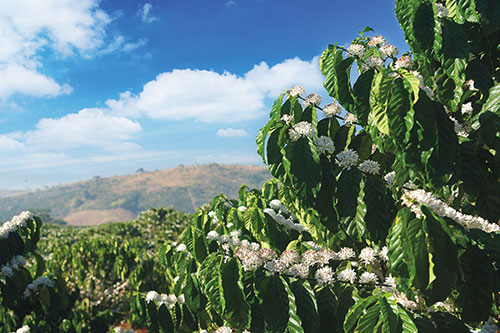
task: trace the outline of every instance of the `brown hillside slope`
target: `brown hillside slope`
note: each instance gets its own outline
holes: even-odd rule
[[[32,209],[50,209],[51,216],[64,220],[71,224],[80,225],[100,224],[112,221],[128,220],[136,216],[140,211],[155,207],[172,207],[177,210],[188,212],[193,212],[201,205],[209,201],[216,195],[223,193],[231,198],[235,198],[242,183],[257,189],[271,177],[265,167],[244,165],[223,165],[212,163],[203,165],[187,166],[179,166],[175,168],[105,178],[97,176],[85,181],[57,186],[47,189],[27,192],[5,197],[0,197],[0,218],[4,221],[23,210]]]

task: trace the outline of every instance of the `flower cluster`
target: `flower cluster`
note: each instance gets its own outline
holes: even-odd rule
[[[288,124],[289,123],[291,122],[293,118],[288,114],[284,114],[281,118],[281,122],[282,121]]]
[[[376,265],[380,267],[380,261],[387,262],[387,246],[378,252],[370,247],[363,248],[356,261],[356,252],[351,248],[344,247],[338,252],[331,251],[318,246],[312,242],[307,243],[311,248],[300,254],[296,250],[290,249],[283,251],[279,256],[273,250],[266,248],[261,248],[255,245],[244,244],[235,251],[235,255],[241,262],[243,269],[247,271],[254,271],[259,268],[262,267],[271,274],[287,274],[296,278],[305,279],[309,278],[312,274],[318,285],[330,284],[336,280],[347,283],[374,284],[378,282],[380,278],[376,273],[369,271],[365,271],[360,274],[358,279],[358,274],[354,268],[357,267],[364,270]],[[335,275],[334,271],[329,265],[331,261],[349,261],[349,267],[343,269]],[[384,278],[384,284],[391,286],[395,286],[395,282],[391,275]]]
[[[293,214],[288,211],[288,210],[279,200],[275,199],[270,202],[270,207],[263,210],[264,212],[272,217],[274,221],[283,226],[289,230],[295,230],[299,232],[306,232],[309,230],[300,224],[295,222],[298,218]],[[288,218],[287,218],[282,214],[288,215]]]
[[[315,145],[319,154],[332,154],[335,150],[335,146],[333,141],[330,137],[324,136],[322,136],[317,139],[314,142]]]
[[[369,46],[372,47],[382,46],[386,44],[386,41],[384,37],[380,35],[372,37],[368,43]]]
[[[0,237],[3,238],[7,238],[10,233],[11,232],[16,231],[19,227],[23,227],[26,225],[26,221],[28,220],[32,220],[33,219],[33,215],[29,211],[25,211],[14,217],[10,221],[3,223],[5,224],[0,225]]]
[[[211,210],[208,214],[208,215],[212,220],[212,224],[217,226],[218,225],[220,224],[220,220],[218,218],[216,214],[216,212],[212,211]]]
[[[447,217],[452,219],[467,229],[480,229],[488,233],[496,232],[500,232],[500,226],[495,223],[491,223],[487,220],[481,217],[464,214],[449,206],[441,200],[436,197],[432,194],[421,189],[415,189],[417,190],[405,191],[402,196],[402,203],[410,208],[418,217],[422,216],[420,205],[425,205],[431,209],[436,214],[443,217]]]
[[[365,47],[364,45],[356,44],[352,44],[347,48],[347,52],[352,55],[360,58],[364,56],[365,52]]]
[[[27,298],[31,295],[31,293],[35,291],[44,285],[51,288],[55,288],[55,283],[50,278],[46,276],[42,276],[34,281],[28,285],[23,294],[24,297]]]
[[[384,66],[384,60],[377,56],[371,56],[364,60],[361,65],[361,71],[364,72],[370,69],[372,69],[379,68]]]
[[[341,113],[341,109],[340,105],[335,102],[334,102],[325,106],[322,111],[327,117],[333,117],[340,114]]]
[[[115,328],[114,332],[117,333],[134,333],[134,330],[132,329],[126,329],[123,327],[119,326]]]
[[[357,116],[351,113],[347,113],[345,117],[344,118],[344,122],[347,124],[351,124],[351,125],[357,122]]]
[[[437,12],[437,17],[441,18],[449,16],[449,11],[444,5],[437,3],[435,4]]]
[[[347,150],[341,152],[336,155],[336,158],[335,163],[342,167],[345,167],[349,169],[352,166],[354,166],[358,164],[359,160],[359,156],[357,152],[351,149],[347,149]]]
[[[4,275],[8,277],[12,277],[14,270],[18,270],[20,266],[21,267],[24,267],[26,263],[24,257],[20,255],[18,255],[9,260],[11,261],[3,266],[2,265],[1,271]]]
[[[289,90],[287,92],[290,97],[297,97],[297,96],[305,94],[305,89],[303,87],[296,85],[298,86],[295,86]]]
[[[300,137],[304,137],[311,138],[314,136],[314,130],[312,124],[306,121],[303,121],[296,124],[289,130],[289,134],[292,141],[297,141]]]
[[[379,48],[380,53],[384,56],[387,57],[391,57],[396,56],[399,52],[399,50],[393,45],[388,44]]]
[[[412,68],[414,64],[412,59],[410,58],[412,57],[405,55],[407,56],[402,56],[395,61],[394,65],[394,69],[403,68],[410,69]]]
[[[15,333],[29,333],[30,331],[30,327],[27,325],[22,326],[21,328],[17,329]]]
[[[308,107],[310,105],[320,105],[322,99],[321,96],[318,95],[313,93],[313,94],[308,95],[304,102],[303,101],[304,107]]]
[[[149,291],[146,295],[145,299],[147,303],[154,302],[158,304],[158,306],[160,306],[164,304],[169,308],[173,308],[177,303],[182,304],[185,302],[185,298],[183,294],[182,294],[177,297],[176,295],[172,294],[169,295],[165,294],[159,294],[158,292],[154,291]]]
[[[361,163],[358,167],[362,172],[375,175],[379,173],[380,168],[380,164],[378,162],[374,161],[368,159]]]
[[[464,114],[472,114],[473,111],[472,102],[468,102],[468,103],[463,104],[461,108],[461,113]]]

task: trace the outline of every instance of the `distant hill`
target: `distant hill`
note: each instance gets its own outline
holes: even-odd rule
[[[48,211],[52,217],[66,221],[69,225],[90,225],[129,220],[135,218],[139,212],[154,207],[172,207],[177,210],[187,212],[193,212],[201,205],[210,201],[215,195],[223,193],[230,197],[235,198],[242,183],[257,188],[271,178],[267,168],[258,166],[232,165],[213,164],[190,166],[147,172],[142,172],[130,175],[102,178],[98,176],[86,181],[57,186],[47,189],[18,193],[10,193],[6,196],[0,196],[0,216],[1,222],[7,220],[21,211],[29,209]]]

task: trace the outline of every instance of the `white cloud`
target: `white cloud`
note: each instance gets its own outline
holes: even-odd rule
[[[216,134],[218,137],[225,138],[244,137],[248,136],[249,135],[247,131],[243,129],[238,129],[228,128],[226,129],[219,129]]]
[[[7,151],[17,151],[22,150],[24,149],[24,145],[20,142],[6,135],[0,135],[0,151],[4,152]]]
[[[142,92],[137,95],[127,92],[122,93],[119,100],[107,100],[105,105],[118,114],[136,117],[142,114],[152,118],[182,120],[191,119],[209,123],[227,123],[243,121],[258,118],[267,113],[265,102],[266,98],[276,98],[283,90],[298,84],[302,85],[308,92],[316,92],[322,90],[323,77],[318,68],[318,56],[311,61],[304,61],[297,58],[286,60],[270,68],[264,61],[242,76],[227,72],[221,73],[206,70],[186,69],[178,69],[160,74],[153,80],[144,85]]]
[[[8,87],[9,89],[2,91],[0,98],[5,99],[16,93],[41,97],[51,97],[70,92],[70,86],[58,83],[52,78],[42,73],[41,69],[43,65],[39,56],[39,52],[48,50],[55,51],[57,56],[79,55],[87,58],[100,54],[107,53],[103,50],[120,51],[128,52],[144,44],[145,40],[126,43],[123,36],[108,38],[106,29],[113,19],[99,7],[100,0],[17,0],[15,1],[0,1],[0,72],[19,73],[19,78],[14,79],[12,75],[0,75],[0,87]],[[114,40],[108,43],[108,39]]]
[[[15,64],[7,64],[3,66],[0,64],[0,99],[5,100],[13,94],[17,93],[39,97],[52,97],[63,94],[68,94],[72,92],[72,88],[68,84],[60,85],[51,78],[44,75],[34,70]]]
[[[226,1],[225,4],[226,7],[230,8],[234,7],[236,3],[234,2],[236,1],[230,0],[228,1]]]
[[[147,23],[151,23],[159,20],[158,18],[150,15],[151,11],[153,7],[152,7],[151,3],[146,3],[140,10],[139,8],[138,14],[141,18],[142,22]]]
[[[36,130],[25,133],[25,145],[34,148],[56,150],[66,150],[71,148],[87,146],[96,147],[111,151],[139,149],[137,145],[130,141],[142,129],[140,124],[127,118],[109,115],[98,109],[84,109],[75,114],[69,114],[63,117],[55,119],[45,118],[40,120],[36,126]]]

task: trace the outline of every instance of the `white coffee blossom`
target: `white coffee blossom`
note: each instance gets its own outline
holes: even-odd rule
[[[425,86],[423,76],[417,71],[414,70],[410,71],[410,73],[419,79],[420,83],[420,87],[421,87]]]
[[[345,124],[349,124],[351,125],[357,122],[358,121],[357,116],[351,113],[347,113],[344,119]]]
[[[149,291],[146,295],[145,299],[146,303],[148,303],[152,301],[154,302],[158,300],[159,300],[160,296],[158,292],[154,291]]]
[[[289,270],[289,274],[293,276],[298,278],[305,279],[308,277],[309,273],[309,267],[308,265],[303,263],[298,263],[300,264],[294,264]]]
[[[304,95],[305,93],[305,89],[303,87],[296,85],[298,86],[295,86],[288,91],[288,95],[292,97],[296,97],[300,95]]]
[[[10,233],[16,231],[19,227],[23,227],[26,226],[26,221],[29,220],[33,220],[33,214],[28,211],[24,211],[18,215],[14,216],[11,220],[0,225],[0,238],[7,238]]]
[[[379,255],[380,258],[385,262],[387,262],[389,260],[388,255],[388,248],[387,246],[383,246],[378,255]]]
[[[341,108],[339,104],[335,102],[334,102],[325,106],[322,111],[327,117],[333,117],[340,114],[341,112]]]
[[[336,155],[335,163],[343,167],[349,168],[358,164],[359,158],[359,156],[357,152],[351,149],[347,149],[337,154]]]
[[[449,11],[444,5],[437,3],[435,4],[437,12],[437,17],[441,18],[449,16]]]
[[[358,167],[362,172],[375,175],[379,173],[380,168],[380,164],[378,162],[374,161],[368,159],[361,163]]]
[[[319,286],[321,286],[325,284],[329,284],[333,282],[334,282],[334,275],[331,267],[327,266],[320,268],[316,271],[315,276],[316,279]]]
[[[500,226],[495,223],[491,223],[487,220],[479,216],[475,216],[464,214],[447,205],[447,204],[432,194],[421,189],[415,189],[417,190],[405,191],[402,196],[402,203],[410,208],[418,217],[422,217],[422,213],[419,205],[425,205],[429,208],[436,214],[443,217],[447,217],[452,219],[467,229],[480,229],[488,233],[496,232],[500,232]]]
[[[1,269],[1,271],[4,275],[8,277],[12,277],[13,273],[13,269],[9,266],[11,265],[4,265]]]
[[[475,84],[474,80],[470,79],[471,80],[467,80],[464,85],[469,90],[477,90],[479,89],[475,88]]]
[[[281,201],[277,199],[274,199],[269,202],[269,207],[276,211],[279,211],[282,206],[282,205]]]
[[[176,247],[176,251],[179,252],[186,252],[187,250],[187,249],[186,245],[181,243],[182,244],[180,244]]]
[[[243,212],[245,212],[248,208],[245,206],[239,206],[238,209],[238,211]]]
[[[394,69],[403,68],[410,69],[412,68],[414,64],[413,61],[410,56],[402,56],[396,60],[394,65]]]
[[[472,114],[473,111],[472,102],[468,102],[468,103],[463,104],[461,108],[461,113],[464,114]]]
[[[317,94],[313,94],[315,93],[308,95],[304,102],[303,101],[304,107],[308,107],[310,105],[320,105],[322,98]]]
[[[219,327],[215,332],[216,333],[232,333],[233,331],[231,327],[221,326],[223,327]]]
[[[25,325],[20,328],[16,330],[16,333],[29,333],[30,331],[30,327],[27,325]]]
[[[388,44],[379,48],[380,53],[384,56],[387,57],[391,57],[396,56],[399,52],[399,50],[393,45]]]
[[[299,254],[294,250],[290,249],[283,251],[280,256],[280,260],[284,262],[285,264],[289,266],[299,262],[301,258]]]
[[[281,122],[282,121],[288,124],[289,123],[291,122],[293,118],[288,114],[284,114],[281,118]]]
[[[217,241],[220,244],[228,243],[230,241],[230,237],[228,235],[222,234],[224,235],[220,235]]]
[[[362,273],[359,279],[359,282],[363,284],[372,283],[376,283],[378,280],[377,274],[369,272],[365,272],[363,273]]]
[[[368,43],[368,44],[370,47],[374,47],[381,46],[386,44],[386,41],[384,37],[380,35],[372,37]]]
[[[319,154],[332,154],[335,150],[335,146],[333,141],[330,137],[324,136],[322,136],[317,139],[314,142],[315,145]]]
[[[302,263],[303,263],[309,266],[312,266],[318,263],[317,253],[316,251],[311,249],[304,252],[301,257],[302,259]]]
[[[370,69],[372,69],[379,68],[384,66],[384,60],[377,56],[371,56],[363,61],[361,64],[361,71],[364,72]]]
[[[235,253],[236,257],[241,261],[242,268],[246,271],[253,271],[260,267],[264,264],[264,260],[261,257],[257,251],[253,250],[248,247],[239,247]]]
[[[259,251],[259,255],[263,260],[268,261],[275,259],[277,256],[276,252],[273,250],[269,248],[261,248]]]
[[[356,273],[353,269],[347,268],[342,271],[337,275],[337,279],[342,282],[348,282],[352,284],[356,281]]]
[[[317,250],[316,255],[316,260],[319,265],[325,265],[329,264],[330,261],[334,259],[337,259],[337,254],[334,252],[330,250],[324,249],[320,249],[322,250]]]
[[[450,116],[450,120],[452,121],[454,125],[454,129],[455,133],[459,136],[466,137],[468,137],[469,133],[471,130],[470,126],[466,125],[468,124],[461,123],[457,120],[454,118]]]
[[[344,247],[337,253],[338,258],[342,260],[347,260],[355,257],[356,255],[353,249],[352,248]]]
[[[364,45],[356,44],[352,44],[347,48],[347,52],[352,55],[357,57],[362,58],[365,53],[365,47]]]
[[[268,271],[273,274],[281,274],[285,272],[288,268],[288,267],[282,260],[278,259],[274,259],[270,261],[269,261],[264,264],[264,268]]]
[[[219,235],[217,231],[211,230],[213,231],[211,231],[207,234],[206,238],[211,241],[217,240],[219,237]]]
[[[293,128],[289,129],[289,134],[292,141],[297,141],[300,137],[304,137],[311,138],[314,136],[314,130],[312,124],[306,121],[302,121],[294,125]]]
[[[385,278],[384,283],[385,284],[390,286],[391,287],[396,288],[397,284],[396,286],[396,281],[392,275],[390,273],[389,276]]]
[[[362,249],[359,255],[359,259],[366,265],[373,264],[376,262],[376,257],[377,253],[373,248],[369,247],[366,247]]]
[[[395,177],[395,171],[392,171],[388,173],[384,176],[384,178],[386,185],[387,188],[392,189],[393,185],[394,185]]]
[[[32,292],[37,290],[38,289],[42,286],[53,288],[55,287],[55,283],[49,277],[45,276],[41,276],[41,277],[35,280],[31,283],[27,285],[27,287],[24,292],[23,295],[25,298],[29,297]]]

